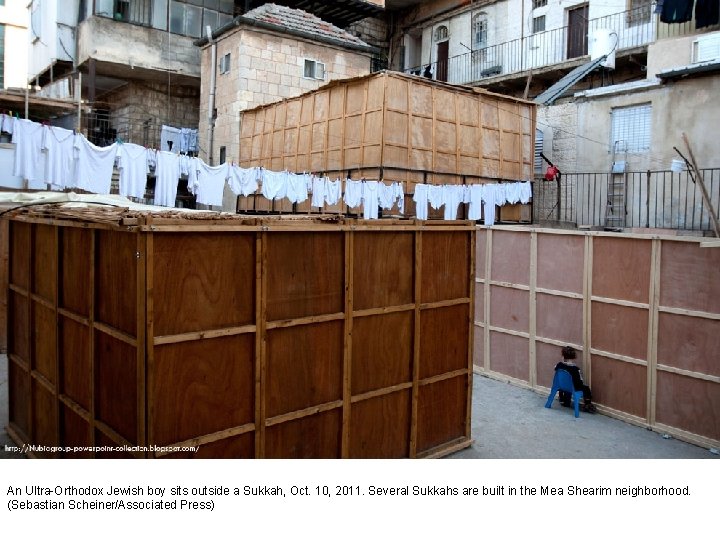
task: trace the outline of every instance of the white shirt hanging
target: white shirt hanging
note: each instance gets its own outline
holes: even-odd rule
[[[75,139],[75,186],[91,193],[106,194],[110,193],[112,175],[118,144],[114,143],[107,147],[99,147],[90,142],[81,134],[76,134]]]
[[[142,146],[131,143],[124,143],[119,146],[117,154],[117,166],[119,170],[119,195],[127,197],[144,198],[149,171],[148,158],[148,149]]]
[[[180,161],[178,155],[170,152],[160,151],[156,153],[156,168],[155,172],[156,176],[155,193],[154,204],[160,206],[175,207],[177,194],[177,190],[180,176]]]

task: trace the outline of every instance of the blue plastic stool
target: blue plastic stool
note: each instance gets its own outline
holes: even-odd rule
[[[582,398],[583,394],[582,390],[575,390],[570,373],[562,369],[560,369],[555,371],[552,388],[545,407],[550,409],[555,398],[556,393],[560,390],[571,393],[574,406],[574,414],[577,419],[579,415],[580,398]]]

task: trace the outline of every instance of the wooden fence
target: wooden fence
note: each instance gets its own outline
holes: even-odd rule
[[[479,228],[477,241],[474,363],[477,371],[543,392],[551,387],[554,365],[560,358],[560,347],[569,343],[579,350],[578,358],[601,412],[704,446],[719,446],[720,434],[720,245],[702,238],[656,236],[509,227]]]

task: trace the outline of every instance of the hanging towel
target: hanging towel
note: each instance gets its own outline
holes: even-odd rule
[[[675,23],[681,23],[689,21],[692,19],[693,13],[694,0],[664,0],[661,16],[660,18],[662,22],[670,24]]]

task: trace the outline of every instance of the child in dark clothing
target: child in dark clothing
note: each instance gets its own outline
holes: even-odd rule
[[[561,349],[563,360],[555,366],[555,371],[561,369],[567,371],[571,375],[575,390],[582,390],[584,403],[583,407],[583,411],[589,413],[595,413],[596,409],[591,401],[592,397],[590,388],[583,381],[581,370],[573,361],[576,357],[576,350],[570,346],[566,346]],[[560,389],[560,401],[563,406],[568,407],[572,407],[572,397],[570,393]]]

